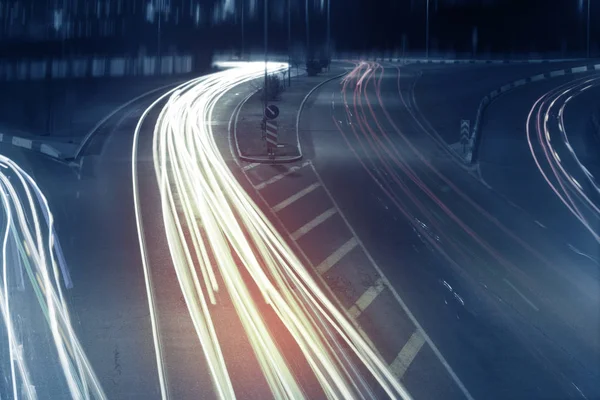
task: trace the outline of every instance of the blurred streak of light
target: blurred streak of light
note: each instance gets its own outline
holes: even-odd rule
[[[218,397],[223,399],[236,398],[212,320],[210,306],[216,303],[214,293],[220,290],[216,275],[221,277],[273,395],[277,398],[301,399],[305,396],[274,339],[238,269],[244,267],[269,305],[295,340],[327,397],[331,399],[373,398],[373,396],[344,353],[338,355],[334,347],[339,345],[332,335],[334,331],[343,340],[391,398],[410,398],[408,393],[345,317],[324,294],[268,219],[237,182],[225,163],[214,140],[210,122],[217,101],[233,87],[260,77],[263,72],[264,63],[251,63],[217,73],[181,86],[166,94],[146,110],[135,131],[132,164],[134,179],[134,201],[146,277],[150,277],[143,236],[136,173],[136,149],[142,121],[149,111],[168,96],[168,103],[161,111],[155,127],[153,150],[156,175],[162,201],[163,218],[168,244],[179,283],[208,365]],[[159,369],[163,368],[159,336],[156,329],[155,340]],[[268,63],[272,72],[287,68],[286,64]],[[146,279],[149,299],[153,298],[151,279]],[[163,394],[169,392],[162,376]],[[152,315],[156,312],[154,304],[149,300]],[[197,264],[200,270],[201,282],[196,269]]]
[[[570,164],[572,160],[597,192],[600,193],[600,189],[588,169],[582,164],[570,143],[564,125],[564,110],[566,105],[576,96],[593,86],[600,84],[600,78],[589,78],[585,77],[561,85],[540,96],[532,107],[527,118],[526,131],[529,148],[536,165],[542,176],[550,188],[567,208],[581,223],[596,240],[600,242],[600,235],[594,227],[600,216],[600,207],[585,192],[581,184],[572,174],[579,172],[575,170],[568,171],[564,161],[558,154],[555,142],[551,141],[552,132],[548,123],[554,108],[560,103],[557,126],[562,142],[568,151]],[[538,156],[534,147],[535,143],[542,149],[546,166],[550,172],[546,172],[542,162],[542,157]],[[535,130],[535,137],[531,129],[532,125]],[[569,95],[572,91],[577,93]],[[539,123],[543,119],[544,123]],[[594,221],[589,219],[594,217]],[[533,138],[537,139],[536,143]]]
[[[72,399],[87,399],[92,398],[105,399],[106,397],[73,330],[66,301],[65,301],[60,283],[60,274],[56,259],[58,241],[54,234],[53,217],[45,197],[34,180],[14,162],[0,154],[0,191],[6,217],[6,224],[3,245],[3,292],[0,296],[0,306],[8,334],[9,350],[11,354],[11,370],[14,399],[18,398],[16,388],[18,379],[13,366],[15,361],[26,398],[32,399],[37,397],[29,369],[23,356],[23,344],[17,342],[18,333],[26,334],[26,332],[16,332],[14,324],[8,288],[7,243],[9,232],[12,232],[14,239],[22,238],[25,250],[21,251],[23,263],[51,333],[60,366]],[[38,210],[42,210],[46,218],[47,232],[42,232]],[[26,202],[22,202],[11,177],[15,179],[20,191],[26,195]],[[37,200],[37,205],[32,194],[32,189]],[[44,242],[45,234],[49,240]]]

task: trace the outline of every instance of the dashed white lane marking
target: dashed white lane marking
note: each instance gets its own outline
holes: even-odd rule
[[[337,212],[335,208],[332,207],[303,226],[293,233],[292,232],[291,236],[293,240],[297,240],[325,221]]]
[[[336,264],[347,254],[353,249],[357,246],[358,242],[355,237],[353,237],[345,243],[336,250],[315,268],[317,272],[322,275],[328,271],[332,267]]]
[[[308,166],[309,162],[307,161],[300,166],[296,166],[292,167],[288,170],[285,172],[280,174],[273,177],[268,180],[256,185],[254,189],[261,190],[265,188],[265,187],[274,183],[295,172],[299,170],[304,167]]]
[[[252,164],[248,164],[243,167],[242,168],[243,171],[247,171],[256,167],[262,164],[258,163],[250,163]]]
[[[320,186],[320,182],[317,182],[312,184],[300,191],[286,199],[281,202],[273,207],[272,208],[273,212],[278,212],[316,189],[316,188]]]
[[[533,221],[539,226],[543,228],[546,228],[546,226],[542,224],[542,223],[537,220]]]
[[[425,342],[425,338],[417,329],[405,344],[390,366],[390,368],[397,378],[401,379],[413,361]]]
[[[385,284],[381,278],[379,278],[374,285],[368,288],[360,297],[356,302],[348,311],[350,315],[354,318],[358,318],[363,311],[368,307],[385,288]]]
[[[506,284],[512,288],[526,303],[536,311],[539,311],[539,308],[532,302],[520,291],[508,280],[505,278],[503,278]]]

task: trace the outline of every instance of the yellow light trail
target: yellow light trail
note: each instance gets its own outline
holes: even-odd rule
[[[15,312],[10,300],[9,283],[8,241],[11,234],[16,243],[20,246],[23,240],[23,247],[19,254],[12,254],[12,260],[21,257],[49,329],[58,358],[58,362],[65,380],[66,387],[72,399],[106,399],[105,394],[72,327],[67,303],[64,297],[60,282],[62,265],[57,260],[58,248],[58,239],[54,236],[53,217],[45,197],[35,181],[11,159],[0,154],[0,196],[2,200],[4,219],[2,250],[2,291],[0,295],[0,308],[7,333],[11,367],[11,381],[13,398],[18,399],[21,392],[26,399],[37,399],[34,382],[24,355],[24,345],[17,339],[28,332],[20,332],[14,324]],[[45,229],[40,220],[40,210],[46,222]],[[21,201],[19,194],[25,195],[25,201]]]
[[[165,376],[153,295],[153,285],[146,253],[137,182],[137,145],[143,120],[161,101],[168,100],[162,109],[155,126],[153,141],[153,160],[161,198],[162,216],[171,257],[181,290],[209,368],[217,397],[221,399],[232,399],[236,397],[212,320],[218,316],[215,312],[216,292],[224,289],[230,297],[274,398],[281,399],[304,399],[305,394],[277,345],[240,271],[243,267],[260,290],[264,301],[271,307],[295,341],[327,397],[331,399],[358,399],[375,397],[355,368],[338,348],[336,333],[391,398],[410,398],[409,394],[397,380],[384,361],[377,356],[347,318],[327,297],[286,242],[234,177],[219,152],[212,131],[213,112],[216,104],[225,93],[236,86],[260,77],[264,72],[264,63],[248,63],[183,84],[160,98],[145,111],[135,131],[132,165],[136,214],[151,315],[159,374],[163,398],[168,398],[168,384]],[[288,68],[287,64],[269,63],[269,73]],[[219,286],[219,277],[224,287]]]

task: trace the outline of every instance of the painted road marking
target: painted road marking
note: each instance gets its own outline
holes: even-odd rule
[[[571,70],[572,73],[579,73],[587,71],[587,66],[581,66],[579,67],[573,67]]]
[[[347,254],[353,249],[357,246],[358,242],[355,237],[353,237],[345,243],[336,250],[315,268],[317,272],[321,275],[325,273],[332,267],[336,264]]]
[[[392,363],[390,364],[390,368],[394,374],[399,379],[401,379],[413,361],[425,342],[425,338],[417,329],[411,336]]]
[[[316,189],[320,185],[319,181],[310,185],[304,189],[289,197],[273,207],[272,208],[273,212],[278,212]]]
[[[379,278],[374,285],[368,288],[360,297],[356,302],[348,311],[350,315],[354,318],[358,318],[363,311],[368,307],[385,288],[385,284],[381,278]]]
[[[402,309],[421,333],[435,355],[446,370],[467,400],[474,400],[472,396],[461,380],[457,375],[435,344],[422,328],[421,325],[393,286],[385,276],[383,272],[364,245],[347,219],[340,210],[338,205],[331,193],[323,183],[320,176],[312,164],[311,165],[315,173],[321,183],[323,188],[334,205],[335,209],[337,209],[339,214],[354,237],[356,237],[359,244],[371,264],[392,294]]]
[[[563,70],[558,70],[550,72],[550,77],[555,77],[565,75],[565,71]]]
[[[332,207],[314,219],[303,226],[290,235],[293,240],[297,240],[325,221],[337,212],[335,208]]]
[[[503,279],[507,285],[511,287],[524,301],[536,311],[539,311],[539,308],[532,302],[520,291],[508,280],[504,277]]]
[[[256,167],[262,164],[258,163],[250,163],[252,164],[248,164],[243,167],[242,168],[243,171],[247,171]]]
[[[299,170],[304,167],[309,165],[309,162],[307,161],[300,166],[296,166],[292,167],[285,172],[275,176],[266,181],[263,182],[255,186],[255,189],[260,190],[264,189],[265,187],[274,183],[295,172]]]

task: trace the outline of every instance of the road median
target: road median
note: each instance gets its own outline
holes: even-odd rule
[[[300,160],[303,156],[297,126],[302,110],[315,90],[325,83],[342,76],[345,72],[344,68],[336,67],[315,76],[299,75],[292,78],[291,86],[286,86],[277,100],[269,101],[268,105],[275,105],[279,110],[279,115],[273,120],[276,124],[277,134],[277,146],[274,150],[274,156],[268,156],[267,141],[262,128],[264,112],[264,104],[261,91],[257,89],[242,101],[236,110],[233,133],[235,144],[236,156],[243,161],[257,163],[271,163],[292,162]]]

